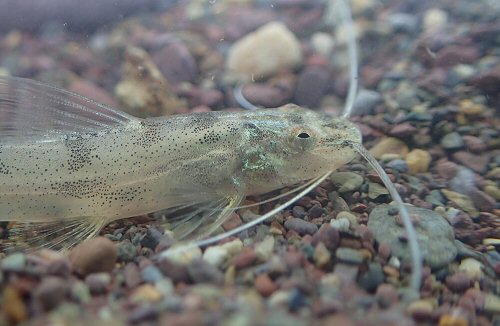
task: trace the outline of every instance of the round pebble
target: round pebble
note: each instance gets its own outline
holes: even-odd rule
[[[429,153],[425,150],[415,149],[410,152],[406,155],[405,160],[408,166],[410,173],[414,174],[427,172],[431,161],[431,157]]]
[[[117,250],[115,244],[105,237],[96,237],[80,244],[73,248],[69,254],[69,259],[73,267],[74,271],[81,275],[87,275],[91,273],[104,272],[109,272],[113,270],[117,259]]]
[[[292,218],[285,221],[284,225],[287,230],[291,230],[295,231],[300,235],[305,235],[307,234],[312,235],[318,231],[318,227],[314,224],[306,221],[302,219],[294,218]]]

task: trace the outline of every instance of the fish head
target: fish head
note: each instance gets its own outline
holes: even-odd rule
[[[361,133],[355,124],[343,118],[330,117],[324,114],[302,108],[295,105],[289,104],[278,108],[253,111],[249,116],[253,116],[246,125],[246,147],[244,151],[243,169],[248,183],[252,185],[252,189],[257,189],[256,194],[288,186],[318,177],[328,172],[336,169],[352,160],[357,155],[352,146],[353,143],[361,143]]]

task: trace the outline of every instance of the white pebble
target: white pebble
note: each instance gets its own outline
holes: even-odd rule
[[[347,232],[349,229],[350,225],[350,221],[346,218],[338,218],[336,219],[332,219],[330,222],[331,227],[335,228],[336,229],[341,232]]]
[[[261,261],[267,261],[269,257],[273,254],[274,249],[275,241],[273,236],[267,236],[263,241],[255,245],[255,251],[257,258]]]
[[[472,258],[466,258],[461,261],[461,262],[458,268],[459,271],[465,272],[470,278],[478,279],[485,275],[484,274],[482,270],[484,265],[480,262]]]
[[[447,24],[448,19],[448,15],[444,10],[433,8],[426,11],[423,18],[423,30],[427,33],[431,33],[436,31],[442,28]]]

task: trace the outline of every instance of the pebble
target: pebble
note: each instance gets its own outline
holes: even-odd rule
[[[480,155],[472,153],[465,151],[459,151],[453,154],[453,159],[459,163],[481,174],[486,172],[489,161],[488,155]]]
[[[484,310],[489,313],[499,314],[500,312],[500,297],[496,295],[489,293],[485,293],[484,304]]]
[[[473,279],[477,280],[483,277],[484,275],[483,269],[484,267],[482,263],[473,258],[466,258],[461,261],[459,266],[458,267],[458,271],[464,272],[467,276]]]
[[[328,225],[324,225],[312,236],[311,245],[315,246],[322,242],[328,250],[333,252],[338,246],[340,241],[340,237],[339,232],[335,229]]]
[[[408,172],[409,168],[407,163],[405,160],[399,159],[394,159],[387,163],[386,166],[390,168],[399,172],[405,173]]]
[[[205,283],[222,284],[224,279],[223,273],[216,267],[201,259],[196,259],[187,266],[187,270],[190,277],[195,283]]]
[[[442,189],[441,191],[446,198],[454,203],[463,210],[468,213],[472,216],[476,216],[479,214],[472,201],[470,197],[467,196],[457,192],[446,189]]]
[[[255,245],[255,253],[258,260],[263,262],[268,261],[268,260],[272,255],[274,251],[275,241],[274,237],[272,236],[266,236],[263,241],[260,242]]]
[[[256,106],[260,106],[269,108],[278,107],[287,103],[291,99],[294,83],[290,81],[284,81],[279,84],[275,85],[268,83],[253,83],[245,85],[242,90],[243,96],[251,103]]]
[[[369,182],[368,185],[368,197],[371,199],[375,199],[381,196],[385,196],[390,194],[389,193],[388,189],[384,186],[380,184],[372,182]]]
[[[350,223],[349,219],[345,218],[338,218],[337,216],[337,219],[332,219],[330,222],[330,226],[340,232],[345,232],[349,231]]]
[[[425,12],[422,20],[422,24],[424,32],[429,33],[433,33],[443,28],[447,24],[448,20],[448,14],[447,12],[437,8],[431,8]]]
[[[412,124],[406,122],[397,125],[392,128],[389,132],[391,136],[399,138],[403,138],[408,137],[413,135],[417,132],[417,128],[412,125]]]
[[[2,317],[0,317],[0,322],[5,325],[11,324],[3,319],[6,318],[13,324],[23,323],[29,316],[28,312],[28,308],[24,305],[23,299],[18,289],[10,285],[3,288],[0,299],[2,300],[2,303],[9,303],[7,304],[2,304]]]
[[[380,306],[385,309],[398,302],[398,294],[397,290],[394,285],[385,283],[381,283],[378,287],[375,294],[377,298],[377,300]]]
[[[315,247],[314,252],[314,260],[316,264],[319,267],[323,267],[330,263],[331,256],[330,252],[322,242],[321,242]]]
[[[440,215],[432,210],[406,205],[409,214],[418,220],[415,226],[418,241],[423,259],[433,268],[438,268],[444,266],[453,260],[456,256],[458,251],[455,244],[455,235],[452,226]],[[379,205],[370,213],[368,221],[368,226],[373,232],[378,243],[384,243],[390,246],[392,254],[398,257],[403,261],[410,261],[410,251],[406,242],[402,242],[400,237],[406,234],[403,226],[399,221],[399,216],[392,216],[390,212],[392,205]]]
[[[184,107],[185,103],[177,97],[169,82],[163,76],[146,51],[141,48],[131,46],[127,48],[123,65],[122,78],[115,88],[115,94],[128,112],[138,117],[153,116],[158,116],[171,114],[177,109]]]
[[[189,275],[188,276],[187,266],[184,264],[180,264],[173,261],[168,258],[164,258],[159,261],[157,265],[164,275],[176,283],[180,282],[185,283],[190,282]]]
[[[74,271],[81,275],[85,276],[91,273],[104,272],[111,272],[115,265],[117,258],[117,249],[114,243],[110,240],[104,237],[96,237],[83,242],[74,247],[69,254],[69,259],[72,265]]]
[[[469,288],[473,283],[472,279],[464,272],[458,272],[446,278],[446,284],[449,289],[454,292],[463,292]]]
[[[469,323],[467,319],[463,316],[462,316],[455,314],[444,314],[440,317],[438,325],[441,326],[469,326]]]
[[[354,192],[352,191],[358,190],[363,183],[364,182],[363,177],[356,173],[352,172],[335,172],[330,175],[330,179],[338,189],[338,192],[341,193]]]
[[[162,293],[153,286],[154,285],[149,284],[145,284],[136,288],[132,293],[129,299],[133,302],[138,302],[136,303],[145,302],[151,302],[151,303],[160,301],[163,297]]]
[[[71,297],[77,301],[78,302],[84,304],[86,304],[91,301],[92,297],[89,289],[87,285],[82,281],[77,281],[75,282],[74,282],[71,288]]]
[[[33,290],[33,299],[38,306],[45,311],[51,310],[58,306],[61,303],[65,301],[69,293],[69,286],[66,280],[59,277],[50,276],[43,279],[39,285]]]
[[[309,65],[303,69],[298,76],[294,100],[295,103],[301,106],[309,108],[313,108],[317,107],[327,89],[330,78],[330,73],[325,67],[313,65]]]
[[[455,132],[451,132],[443,136],[440,142],[441,146],[445,149],[448,150],[456,150],[463,149],[465,144],[462,138],[459,133]]]
[[[334,46],[335,41],[330,33],[322,32],[315,32],[311,37],[311,44],[315,52],[319,54],[324,57],[329,57]]]
[[[243,244],[240,239],[236,239],[229,242],[216,246],[212,246],[206,249],[203,255],[203,259],[212,265],[220,267],[224,263],[231,257],[241,251],[243,247]]]
[[[94,273],[87,275],[85,279],[85,283],[92,294],[102,294],[106,293],[111,282],[111,276],[107,273]]]
[[[295,218],[291,218],[287,220],[286,220],[284,224],[285,228],[288,230],[292,230],[296,232],[300,235],[307,235],[305,234],[311,235],[315,234],[318,230],[318,227],[314,224],[310,222],[308,222],[302,219]]]
[[[161,72],[170,83],[177,84],[183,82],[193,82],[198,75],[198,68],[194,59],[189,50],[183,42],[179,41],[175,41],[166,45],[160,50],[153,54],[152,59],[153,61]]]
[[[0,266],[3,271],[22,271],[25,267],[27,262],[27,258],[25,254],[21,253],[16,253],[9,255],[4,258],[0,261]]]
[[[377,105],[383,102],[383,97],[379,92],[371,90],[365,89],[361,89],[355,99],[353,104],[353,108],[352,115],[362,115],[373,114],[375,109]]]
[[[358,225],[358,217],[354,214],[348,211],[341,211],[337,214],[336,219],[342,219],[344,218],[349,220],[351,226],[355,226]]]
[[[146,247],[155,250],[156,246],[160,243],[160,241],[164,239],[165,237],[162,233],[155,228],[151,227],[148,227],[145,236],[141,239],[140,243],[142,247]]]
[[[202,252],[200,248],[196,246],[197,247],[183,248],[182,243],[178,246],[173,246],[168,249],[164,252],[169,261],[178,265],[185,266],[189,264],[193,261],[202,258]],[[182,248],[180,251],[176,249]]]
[[[360,251],[355,249],[344,247],[340,247],[335,251],[335,256],[339,261],[352,264],[358,265],[362,263],[364,259],[363,256]]]
[[[145,267],[140,273],[143,281],[149,283],[156,283],[163,279],[163,276],[161,272],[156,266],[152,265]]]
[[[293,33],[282,23],[278,22],[271,22],[248,34],[233,44],[229,50],[226,66],[231,70],[246,76],[246,78],[251,80],[254,78],[259,79],[273,74],[282,69],[293,68],[302,62],[302,53],[300,43]]]
[[[375,158],[380,159],[383,155],[388,154],[395,154],[402,158],[406,156],[409,152],[409,149],[407,145],[399,139],[391,137],[385,137],[369,150],[369,151]]]
[[[431,155],[427,151],[419,149],[414,149],[406,155],[405,160],[408,165],[409,172],[413,174],[419,173],[423,173],[427,172],[431,161]]]
[[[398,32],[402,32],[406,33],[411,34],[415,33],[418,29],[419,22],[417,17],[413,14],[399,13],[394,13],[389,16],[388,19],[389,22],[394,31]]]
[[[415,301],[414,301],[409,304],[407,308],[407,312],[415,318],[430,317],[430,315],[434,309],[435,308],[435,304],[434,299],[423,299]]]
[[[361,287],[365,290],[369,292],[373,292],[384,282],[385,278],[384,272],[381,265],[378,263],[370,263],[368,267],[368,271],[360,277],[358,282]]]
[[[476,188],[469,192],[469,194],[470,198],[473,202],[475,206],[479,211],[484,212],[490,212],[494,210],[497,204],[497,201],[492,197],[486,193]]]
[[[129,262],[133,260],[137,255],[137,249],[135,245],[131,242],[128,240],[126,240],[119,243],[117,250],[117,257],[119,261],[125,262]]]
[[[270,277],[266,274],[260,274],[255,278],[254,285],[255,289],[264,297],[270,297],[274,292],[278,290],[278,287],[275,282],[272,281]]]
[[[123,272],[125,280],[125,284],[126,284],[128,288],[134,288],[139,285],[142,281],[141,274],[138,267],[135,263],[130,262],[125,265]]]
[[[495,200],[500,201],[500,188],[499,188],[495,185],[487,185],[484,187],[484,191],[489,195],[495,199]]]

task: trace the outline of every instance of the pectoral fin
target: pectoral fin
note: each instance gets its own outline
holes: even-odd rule
[[[212,234],[220,225],[224,223],[240,204],[244,197],[242,194],[234,194],[234,195],[223,197],[217,200],[199,202],[170,209],[163,214],[166,216],[165,227],[173,232],[176,239],[181,240],[198,240]]]

